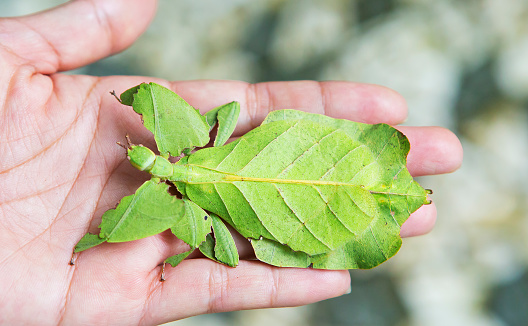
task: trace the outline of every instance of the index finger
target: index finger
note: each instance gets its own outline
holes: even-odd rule
[[[295,109],[313,113],[324,114],[333,117],[367,123],[376,123],[399,124],[407,118],[407,107],[403,98],[396,91],[377,85],[338,81],[327,81],[323,82],[311,81],[268,82],[254,84],[232,81],[209,81],[188,81],[171,83],[171,88],[195,107],[205,112],[219,105],[235,100],[240,102],[242,110],[234,136],[240,135],[259,125],[270,111],[282,109]]]

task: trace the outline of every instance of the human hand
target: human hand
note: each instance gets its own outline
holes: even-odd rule
[[[128,243],[104,244],[80,254],[74,266],[69,265],[73,247],[87,231],[97,225],[103,212],[112,207],[124,196],[132,193],[147,177],[128,164],[124,152],[115,142],[123,141],[126,133],[134,135],[133,141],[154,147],[152,137],[141,125],[140,118],[118,103],[107,93],[112,90],[119,92],[145,81],[153,81],[169,87],[203,112],[221,104],[236,100],[240,101],[242,110],[235,135],[241,135],[259,124],[270,109],[294,108],[362,122],[398,124],[406,118],[406,105],[399,95],[383,87],[344,82],[282,82],[251,85],[243,82],[213,81],[169,82],[139,77],[110,77],[72,76],[59,73],[95,61],[125,48],[146,28],[155,11],[155,1],[131,1],[77,0],[46,12],[20,18],[0,19],[0,294],[0,324],[157,324],[202,313],[258,308],[302,305],[344,294],[350,283],[348,272],[274,267],[255,261],[243,260],[237,268],[231,268],[197,257],[184,261],[176,268],[166,268],[166,282],[159,282],[161,264],[165,258],[185,250],[185,244],[166,233]],[[426,127],[399,127],[409,138],[412,148],[408,160],[408,168],[414,176],[451,172],[460,165],[462,157],[460,144],[454,135],[445,129]],[[437,213],[433,204],[420,208],[402,227],[401,236],[413,236],[426,233],[432,228]],[[251,256],[250,248],[239,242],[242,257]]]

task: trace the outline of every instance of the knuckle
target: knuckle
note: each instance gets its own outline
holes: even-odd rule
[[[274,105],[273,101],[273,97],[269,88],[270,83],[259,83],[255,84],[248,84],[246,96],[246,102],[248,115],[252,126],[252,128],[258,126],[272,109]]]
[[[209,288],[209,297],[208,308],[207,313],[214,313],[224,311],[229,294],[229,277],[226,269],[223,265],[217,264],[212,264],[208,274]]]
[[[277,269],[273,268],[270,270],[269,277],[270,288],[269,301],[269,306],[271,307],[275,307],[279,305],[280,299],[279,301],[280,296],[281,282],[280,271]]]

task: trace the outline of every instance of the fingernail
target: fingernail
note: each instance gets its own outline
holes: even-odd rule
[[[351,293],[352,292],[352,288],[350,284],[347,290],[343,295],[346,295]]]

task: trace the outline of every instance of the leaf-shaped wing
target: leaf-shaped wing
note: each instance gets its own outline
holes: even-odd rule
[[[100,233],[99,237],[109,242],[125,242],[143,238],[163,232],[173,226],[181,215],[185,212],[183,201],[169,194],[167,184],[153,180],[149,180],[138,189],[134,195],[124,197],[120,202],[115,209],[108,210],[103,214],[100,226]]]
[[[279,244],[278,242],[266,239],[258,240],[253,240],[251,243],[253,247],[257,258],[262,261],[276,266],[287,267],[307,267],[311,265],[313,268],[326,269],[353,269],[357,268],[366,269],[372,268],[386,261],[397,253],[401,245],[400,228],[400,224],[396,221],[395,216],[399,216],[402,220],[411,213],[399,211],[395,211],[395,207],[390,205],[388,201],[380,200],[380,207],[381,213],[372,221],[371,225],[357,237],[343,246],[337,249],[324,254],[311,256],[302,252],[295,252],[287,246]]]
[[[374,267],[384,262],[396,254],[401,246],[402,241],[400,235],[400,226],[394,219],[389,209],[388,205],[382,204],[381,206],[382,214],[372,222],[370,226],[359,236],[355,239],[342,247],[326,254],[310,257],[314,268],[329,269],[350,269],[354,268],[369,269]]]
[[[401,245],[401,239],[399,235],[399,224],[387,220],[392,219],[386,214],[380,214],[364,232],[356,238],[339,248],[326,253],[312,256],[300,251],[294,251],[290,248],[275,241],[264,239],[251,241],[256,257],[260,260],[269,264],[282,267],[300,267],[302,268],[311,267],[319,269],[370,269],[384,262],[396,254]]]
[[[163,155],[169,154],[173,156],[179,156],[184,149],[199,146],[205,146],[209,141],[209,127],[204,117],[195,109],[175,93],[166,88],[154,83],[144,83],[124,92],[121,96],[123,103],[130,105],[131,97],[133,97],[132,105],[135,112],[141,114],[145,127],[153,133],[159,152]]]
[[[400,226],[404,223],[411,213],[427,202],[425,190],[414,181],[405,167],[407,154],[410,147],[408,141],[405,136],[393,128],[385,124],[371,125],[335,119],[320,115],[293,110],[283,110],[270,113],[263,124],[284,120],[296,120],[301,119],[315,121],[341,129],[353,138],[367,145],[374,153],[378,162],[382,166],[380,182],[368,188],[376,199],[381,212],[363,233],[342,247],[324,254],[311,257],[297,253],[293,256],[291,249],[273,241],[253,241],[252,243],[258,258],[271,264],[275,265],[297,267],[306,267],[311,264],[315,268],[335,269],[368,268],[374,267],[385,261],[397,253],[401,245]]]
[[[426,192],[418,183],[413,180],[406,168],[406,158],[410,148],[410,145],[406,137],[400,132],[394,128],[386,124],[377,124],[373,125],[354,122],[348,120],[338,119],[334,119],[323,115],[315,114],[294,110],[278,110],[270,113],[262,124],[286,120],[290,121],[305,120],[315,121],[329,126],[337,128],[348,134],[352,139],[356,140],[369,147],[376,157],[376,161],[384,168],[380,170],[382,174],[379,179],[379,183],[371,185],[368,189],[377,196],[385,197],[389,202],[391,197],[398,196],[406,196],[409,213],[413,212],[426,202]],[[398,216],[396,218],[401,225],[405,221],[406,217]]]
[[[374,156],[368,147],[354,140],[341,130],[315,122],[301,121],[279,121],[261,126],[232,143],[222,147],[203,149],[190,156],[187,165],[193,169],[193,179],[186,181],[186,194],[197,204],[229,221],[243,236],[256,239],[263,237],[287,245],[294,250],[306,252],[312,255],[323,253],[339,248],[364,231],[379,213],[376,200],[366,187],[378,183],[379,167]]]

